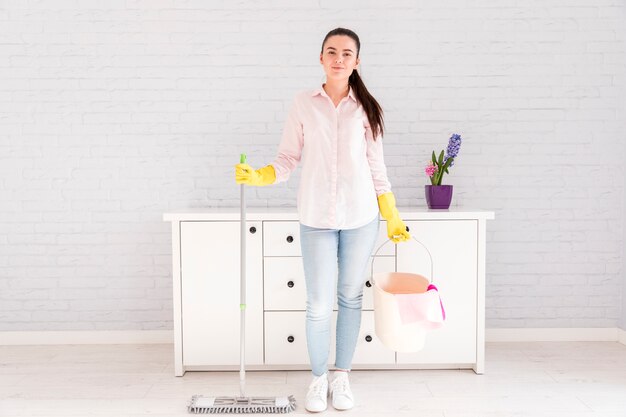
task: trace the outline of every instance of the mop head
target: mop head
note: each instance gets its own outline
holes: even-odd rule
[[[189,413],[201,414],[216,413],[222,414],[225,413],[237,413],[241,414],[252,413],[287,413],[295,410],[296,406],[296,402],[294,396],[284,397],[206,397],[198,395],[194,395],[188,408]]]

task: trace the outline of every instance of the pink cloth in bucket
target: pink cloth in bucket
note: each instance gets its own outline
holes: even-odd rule
[[[398,305],[401,320],[402,324],[406,324],[421,321],[424,327],[430,329],[436,329],[442,327],[445,316],[445,311],[437,289],[435,285],[430,284],[425,293],[398,294],[394,294],[396,300]]]

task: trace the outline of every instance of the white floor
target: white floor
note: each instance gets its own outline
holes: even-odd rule
[[[357,404],[353,410],[340,413],[363,416],[476,417],[619,417],[626,417],[626,346],[615,342],[543,342],[539,343],[487,343],[485,375],[477,375],[470,370],[388,371],[355,371],[351,373],[351,382]],[[0,416],[185,416],[187,403],[193,394],[214,395],[235,395],[239,392],[238,372],[189,372],[182,378],[173,376],[173,345],[59,345],[55,346],[0,346]],[[304,371],[276,372],[248,372],[247,395],[274,396],[295,395],[299,407],[291,415],[309,414],[303,409],[303,401],[310,374]],[[328,414],[340,414],[329,405]]]

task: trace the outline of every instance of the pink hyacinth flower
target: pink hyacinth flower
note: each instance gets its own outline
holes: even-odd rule
[[[438,167],[431,162],[425,169],[425,173],[430,177],[431,177],[438,171]]]

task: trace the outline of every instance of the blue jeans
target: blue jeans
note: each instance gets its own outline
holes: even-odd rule
[[[330,330],[336,290],[338,306],[336,341],[336,368],[350,370],[360,328],[363,287],[367,277],[366,269],[377,239],[379,227],[378,215],[371,222],[359,228],[342,230],[314,228],[300,224],[300,238],[307,293],[306,314],[306,324],[307,346],[313,374],[318,377],[327,371],[330,343]]]

